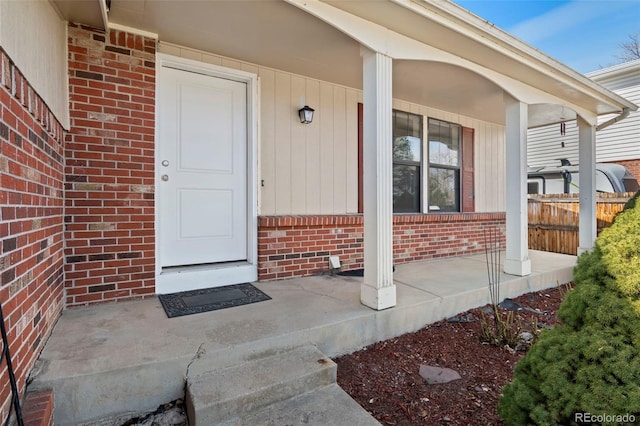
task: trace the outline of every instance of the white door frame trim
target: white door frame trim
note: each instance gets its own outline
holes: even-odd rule
[[[257,233],[258,211],[258,127],[259,119],[258,96],[259,91],[258,78],[256,74],[165,54],[156,53],[156,96],[155,109],[156,113],[155,136],[155,194],[159,194],[159,172],[161,168],[158,146],[160,139],[157,117],[160,110],[159,99],[160,72],[163,67],[167,67],[240,82],[247,83],[247,223],[247,261],[216,265],[210,268],[201,266],[179,268],[163,271],[160,247],[162,242],[159,230],[159,213],[157,199],[154,200],[155,216],[155,263],[156,293],[161,294],[198,289],[219,285],[257,281],[258,249]]]

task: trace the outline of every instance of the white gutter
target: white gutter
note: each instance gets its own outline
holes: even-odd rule
[[[628,107],[624,107],[622,112],[617,116],[607,121],[596,126],[596,131],[599,131],[604,129],[609,126],[622,120],[628,116],[630,112],[630,110]]]

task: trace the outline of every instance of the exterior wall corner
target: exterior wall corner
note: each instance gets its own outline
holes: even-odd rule
[[[65,259],[67,307],[148,297],[155,293],[155,233],[154,166],[155,140],[156,40],[135,34],[114,30],[108,33],[83,26],[69,24],[69,78],[71,129],[67,138],[65,179],[66,239]]]

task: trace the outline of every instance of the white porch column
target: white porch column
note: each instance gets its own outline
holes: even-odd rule
[[[396,305],[396,288],[393,282],[393,211],[392,184],[392,58],[363,48],[363,98],[364,116],[363,125],[364,129],[363,156],[364,170],[363,174],[364,188],[364,281],[361,287],[361,303],[379,311]]]
[[[596,162],[595,137],[595,126],[578,116],[577,120],[579,135],[579,235],[579,240],[578,255],[593,248],[597,235],[596,208],[596,189],[595,166]]]
[[[528,105],[505,95],[506,117],[506,253],[504,265],[505,273],[520,276],[525,276],[531,274],[531,264],[528,254],[528,222],[527,199],[527,147]]]

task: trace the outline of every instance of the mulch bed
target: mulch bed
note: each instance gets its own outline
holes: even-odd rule
[[[445,320],[427,326],[419,331],[375,344],[357,352],[335,359],[338,366],[338,384],[354,399],[384,425],[498,425],[502,423],[497,413],[497,404],[503,388],[512,378],[515,364],[526,354],[523,350],[515,351],[507,347],[499,347],[482,341],[481,325],[483,316],[492,324],[493,318],[489,306],[468,311],[456,317],[459,321],[453,322]],[[568,288],[563,287],[527,294],[513,300],[526,308],[511,312],[524,331],[534,331],[560,323],[555,313]],[[445,384],[428,384],[418,373],[421,364],[450,368],[456,370],[462,378]]]

